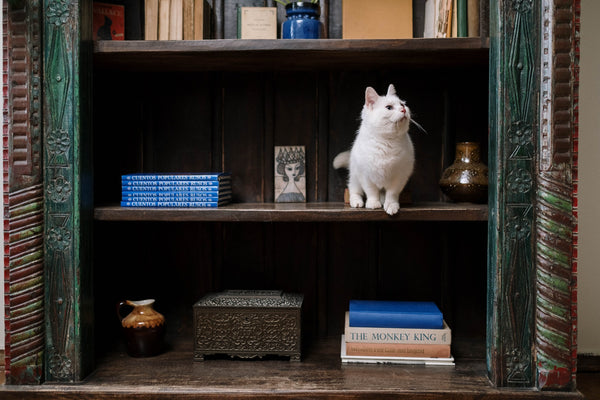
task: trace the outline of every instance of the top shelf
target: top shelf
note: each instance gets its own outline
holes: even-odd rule
[[[401,66],[410,67],[437,66],[487,65],[489,45],[488,38],[473,38],[362,40],[328,39],[308,40],[243,40],[235,39],[188,41],[100,41],[94,42],[94,56],[96,68],[123,70],[174,71],[230,70],[298,70],[333,69],[342,67],[346,69],[357,69]]]

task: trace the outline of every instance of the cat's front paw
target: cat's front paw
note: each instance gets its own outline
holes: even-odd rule
[[[350,198],[350,206],[354,208],[361,208],[364,206],[364,202],[363,201],[362,196],[358,195],[351,195]]]
[[[378,199],[368,198],[366,204],[365,208],[373,209],[382,208],[382,204],[381,203]]]
[[[391,203],[386,203],[384,206],[384,208],[387,214],[391,215],[395,215],[399,210],[400,208],[400,204],[397,202],[389,202]]]

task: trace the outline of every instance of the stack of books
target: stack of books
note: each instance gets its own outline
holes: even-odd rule
[[[389,363],[412,364],[441,365],[454,365],[454,359],[451,354],[451,330],[445,322],[442,314],[434,302],[371,301],[367,300],[351,300],[349,310],[346,314],[345,330],[342,336],[341,349],[341,358],[343,363]]]
[[[187,208],[191,207],[202,208],[211,208],[228,204],[231,200],[231,174],[227,173],[174,174],[152,174],[141,173],[123,175],[121,180],[122,190],[121,207],[178,207]]]

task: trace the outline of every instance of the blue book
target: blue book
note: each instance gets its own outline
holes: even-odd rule
[[[181,173],[168,174],[158,173],[159,174],[151,173],[137,173],[131,174],[122,175],[122,181],[214,181],[232,178],[230,173],[189,173],[191,174]]]
[[[228,185],[223,186],[215,185],[198,185],[192,186],[184,185],[182,186],[122,186],[121,188],[123,193],[128,192],[209,192],[220,193],[224,191],[230,191],[232,186]]]
[[[121,184],[123,188],[124,187],[138,188],[147,187],[161,187],[165,186],[169,187],[176,186],[185,186],[189,187],[202,186],[208,186],[219,187],[226,184],[230,186],[230,181],[207,180],[187,181],[176,180],[170,181],[128,181],[122,180]]]
[[[222,201],[121,201],[121,207],[145,207],[168,208],[215,208],[229,203],[229,200]]]
[[[405,328],[420,328],[439,329],[443,328],[443,315],[435,303],[431,302],[380,301],[366,300],[351,300],[349,306],[349,325],[355,327]]]
[[[224,193],[212,192],[124,192],[122,195],[122,201],[217,201],[231,198],[231,192]]]

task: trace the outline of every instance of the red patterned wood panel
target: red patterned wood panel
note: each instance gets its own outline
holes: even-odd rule
[[[39,17],[39,5],[36,0],[17,4],[4,2],[3,11],[3,79],[3,185],[4,223],[5,339],[5,371],[7,384],[26,384],[39,383],[42,378],[43,353],[45,337],[43,304],[44,294],[43,249],[43,188],[41,178],[41,135],[41,82],[40,71],[41,43]]]
[[[543,2],[543,23],[541,77],[542,84],[540,154],[537,195],[536,298],[536,338],[537,386],[541,389],[574,389],[576,366],[576,238],[577,140],[578,72],[579,0],[549,0]]]

